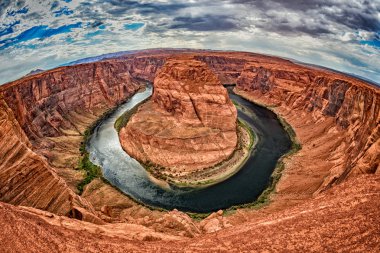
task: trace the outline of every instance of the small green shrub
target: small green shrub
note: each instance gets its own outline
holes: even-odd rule
[[[85,185],[89,184],[92,180],[99,177],[100,179],[102,176],[102,172],[100,167],[92,163],[89,158],[89,155],[86,151],[80,160],[78,165],[78,169],[85,171],[86,175],[84,179],[77,185],[77,188],[80,194],[82,194]]]

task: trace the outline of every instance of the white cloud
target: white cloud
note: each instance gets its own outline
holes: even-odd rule
[[[297,7],[284,7],[284,2],[273,3],[274,8],[267,10],[265,6],[251,6],[251,1],[238,1],[234,3],[226,0],[211,4],[206,1],[192,1],[183,6],[181,1],[142,1],[149,7],[121,6],[113,16],[109,11],[117,8],[106,1],[91,0],[87,7],[74,0],[70,4],[60,0],[60,7],[66,6],[74,11],[73,15],[56,17],[50,9],[53,1],[39,1],[27,0],[26,5],[29,9],[29,13],[5,18],[3,13],[3,23],[7,24],[20,20],[14,33],[1,37],[0,40],[13,37],[32,27],[44,25],[54,28],[79,22],[83,23],[82,28],[74,29],[69,33],[58,34],[41,40],[37,39],[25,41],[0,51],[0,61],[10,63],[0,67],[0,83],[21,77],[33,69],[40,68],[47,69],[77,59],[117,51],[161,47],[180,47],[253,51],[259,53],[276,55],[325,66],[343,71],[355,73],[380,82],[380,65],[379,48],[357,43],[363,40],[374,40],[377,32],[354,27],[362,27],[363,24],[351,24],[344,20],[328,20],[325,15],[343,15],[347,9],[357,12],[356,8],[361,8],[360,2],[352,2],[343,9],[344,2],[335,1],[335,5],[327,5],[317,9],[310,8],[302,11]],[[169,29],[176,17],[202,18],[207,22],[209,16],[230,18],[237,28],[224,30],[219,29],[201,30],[194,30],[194,26],[184,27],[180,29]],[[124,30],[124,24],[137,22],[146,24],[137,31]],[[103,31],[86,24],[100,22],[107,26]],[[170,9],[151,4],[171,4]],[[99,31],[96,36],[89,37],[88,33]],[[153,7],[157,8],[155,12],[151,11]],[[13,5],[7,8],[15,9]],[[380,20],[379,13],[376,20]]]

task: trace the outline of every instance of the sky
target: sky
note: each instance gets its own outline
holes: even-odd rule
[[[70,61],[112,52],[151,48],[189,48],[248,51],[279,56],[319,65],[358,75],[380,83],[380,0],[305,0],[223,0],[219,1],[201,0],[190,0],[186,1],[170,0],[143,1],[129,0],[0,0],[0,84],[17,79],[35,69],[50,69]]]

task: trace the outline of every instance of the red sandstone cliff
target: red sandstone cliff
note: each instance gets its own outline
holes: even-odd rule
[[[350,174],[367,173],[376,173],[380,165],[380,125],[380,89],[355,79],[327,71],[309,68],[291,63],[286,64],[282,63],[263,64],[256,62],[248,62],[237,82],[237,90],[245,91],[248,97],[266,104],[275,106],[274,110],[287,119],[295,129],[304,146],[302,155],[309,157],[308,161],[302,160],[302,170],[307,168],[315,175],[313,181],[317,180],[312,191],[322,190],[336,181],[340,182]]]
[[[161,69],[154,81],[154,91],[151,101],[142,106],[136,114],[132,116],[126,127],[120,131],[120,137],[123,148],[133,157],[145,162],[149,161],[167,168],[171,167],[187,171],[204,168],[212,166],[229,157],[237,145],[236,124],[237,112],[229,98],[226,90],[215,75],[208,69],[206,64],[187,57],[183,57],[179,59],[169,59]]]
[[[0,91],[3,95],[6,101],[15,113],[17,119],[24,130],[31,140],[37,143],[40,138],[48,136],[53,137],[61,135],[66,130],[70,130],[75,129],[79,131],[84,129],[76,129],[78,124],[76,116],[85,112],[89,112],[97,116],[101,112],[116,105],[124,100],[136,91],[139,87],[138,82],[132,79],[127,69],[126,64],[115,62],[97,62],[99,63],[84,64],[72,67],[63,67],[26,78],[20,80],[1,87]]]
[[[293,125],[299,138],[304,142],[302,152],[308,152],[307,159],[297,156],[292,160],[293,166],[297,163],[302,164],[289,179],[290,185],[284,184],[283,188],[296,190],[299,182],[307,181],[307,186],[300,186],[301,191],[310,194],[325,187],[320,185],[323,180],[327,186],[338,177],[340,181],[348,175],[378,171],[379,161],[379,107],[378,88],[371,87],[355,79],[346,77],[342,75],[293,64],[289,61],[277,58],[248,53],[232,52],[215,52],[193,51],[194,58],[205,62],[224,82],[231,83],[238,82],[238,89],[249,91],[250,96],[265,103],[279,105],[274,109]],[[108,61],[60,68],[24,78],[1,87],[0,91],[22,127],[36,152],[48,158],[48,162],[55,167],[60,167],[57,171],[73,189],[78,181],[78,173],[72,170],[76,165],[79,154],[78,146],[82,139],[80,134],[103,112],[126,98],[138,88],[137,79],[153,80],[156,72],[170,55],[181,51],[155,50],[140,53]],[[303,168],[309,168],[307,173]],[[287,174],[293,174],[290,169]]]
[[[32,145],[31,144],[16,120],[12,111],[4,100],[0,98],[0,196],[0,200],[12,204],[30,206],[62,215],[66,215],[94,222],[101,223],[101,219],[97,218],[91,205],[74,193],[49,165],[47,161],[32,151]]]
[[[0,200],[15,204],[27,205],[60,214],[73,215],[75,207],[88,209],[93,214],[93,209],[89,204],[74,193],[77,184],[81,178],[81,173],[74,170],[79,158],[79,145],[82,140],[82,133],[99,115],[123,101],[140,88],[140,84],[129,75],[125,68],[125,64],[110,62],[102,62],[69,67],[64,67],[28,77],[0,87],[2,124],[0,128],[0,132],[3,137],[0,141],[3,156],[0,162],[0,187],[1,191]],[[82,219],[85,214],[75,211]],[[58,175],[53,167],[57,169]]]

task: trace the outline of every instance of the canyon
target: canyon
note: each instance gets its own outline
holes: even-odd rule
[[[31,250],[42,251],[48,247],[68,252],[87,250],[120,252],[125,250],[174,252],[179,249],[203,252],[210,251],[291,250],[329,251],[340,250],[379,251],[379,207],[380,153],[380,88],[349,76],[324,69],[303,65],[275,57],[243,52],[229,52],[194,50],[147,50],[98,62],[62,67],[28,76],[0,87],[0,222],[2,226],[0,245],[5,250],[15,249],[19,252]],[[175,210],[168,212],[153,210],[138,204],[99,178],[88,184],[80,196],[76,186],[86,177],[84,172],[76,169],[81,155],[79,148],[86,130],[102,115],[126,100],[145,86],[146,82],[153,82],[165,62],[173,56],[187,58],[190,56],[208,66],[223,84],[236,84],[234,91],[245,98],[268,107],[291,125],[302,148],[297,153],[284,157],[282,175],[268,204],[259,209],[245,208],[230,212],[213,213],[201,221],[193,220],[185,213]],[[11,245],[17,239],[26,242]]]

